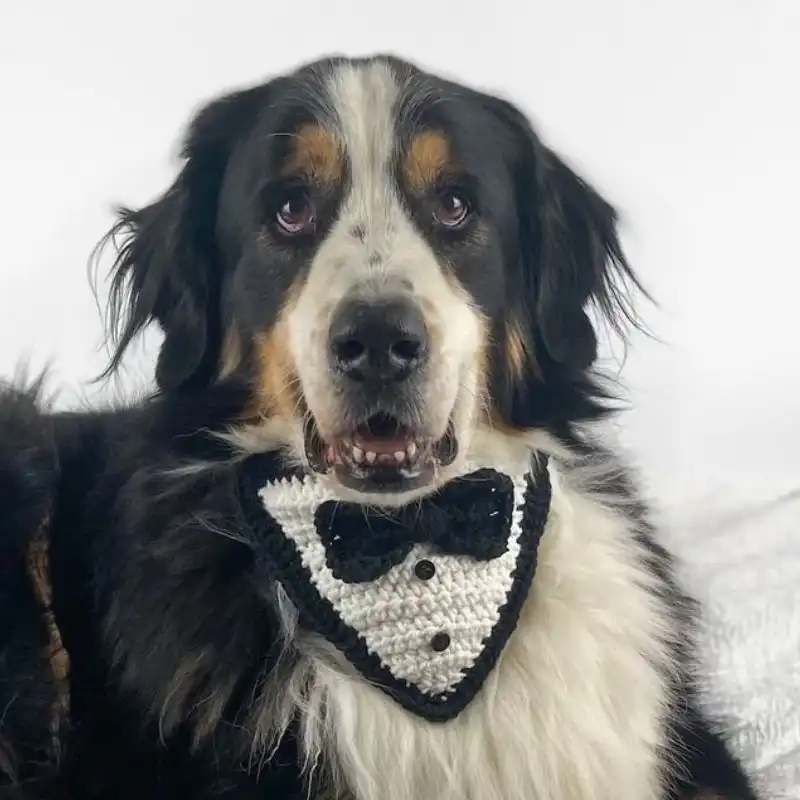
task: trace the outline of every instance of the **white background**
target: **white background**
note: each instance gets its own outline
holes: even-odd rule
[[[84,385],[103,365],[101,321],[87,279],[87,257],[110,223],[113,203],[143,204],[165,188],[173,175],[178,134],[197,105],[220,91],[286,70],[302,61],[335,51],[358,55],[386,49],[485,89],[498,91],[518,101],[537,121],[545,137],[581,168],[624,212],[629,255],[662,306],[645,311],[662,344],[637,340],[622,369],[634,409],[622,419],[622,430],[649,478],[660,487],[734,484],[744,493],[758,488],[789,489],[800,484],[800,346],[797,280],[800,269],[800,6],[797,0],[526,0],[373,0],[369,2],[267,0],[95,2],[3,2],[0,17],[0,375],[9,376],[23,356],[38,366],[50,361],[65,404],[99,390]],[[156,338],[151,337],[124,386],[126,390],[148,378]]]
[[[86,385],[104,364],[101,319],[87,280],[86,263],[92,249],[111,223],[114,203],[142,204],[162,191],[174,175],[178,134],[198,104],[220,92],[285,70],[331,51],[360,55],[387,49],[464,81],[512,97],[534,117],[546,139],[586,173],[624,213],[626,249],[662,308],[643,310],[662,343],[636,339],[621,370],[634,409],[622,417],[620,433],[640,463],[708,616],[702,650],[718,711],[736,727],[735,744],[768,786],[763,797],[800,798],[797,603],[800,499],[781,503],[773,498],[800,488],[800,198],[800,0],[215,0],[105,0],[0,0],[0,376],[9,376],[25,355],[37,368],[50,361],[62,404],[141,386],[149,381],[157,335],[136,356],[121,388]],[[767,493],[774,501],[752,511]]]

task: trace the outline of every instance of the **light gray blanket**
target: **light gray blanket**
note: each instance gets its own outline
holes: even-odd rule
[[[800,800],[800,488],[774,497],[753,497],[735,486],[718,486],[693,493],[685,488],[680,499],[675,495],[663,505],[668,543],[682,560],[681,571],[687,585],[706,607],[701,652],[709,677],[708,704],[730,722],[735,732],[734,744],[747,763],[753,767],[765,800]]]

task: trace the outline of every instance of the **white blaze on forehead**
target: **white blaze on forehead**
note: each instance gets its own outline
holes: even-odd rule
[[[365,66],[347,65],[341,67],[334,73],[329,82],[330,100],[339,123],[349,162],[352,190],[344,203],[342,218],[359,218],[373,237],[400,211],[391,178],[391,165],[395,142],[395,124],[394,109],[399,94],[396,79],[388,64],[376,62]]]
[[[442,293],[450,293],[436,255],[408,216],[395,177],[394,162],[397,156],[396,113],[400,92],[396,76],[388,64],[379,61],[359,64],[344,64],[337,69],[328,80],[329,102],[343,143],[349,170],[348,188],[336,223],[320,249],[312,269],[324,278],[329,296],[338,297],[356,286],[367,286],[375,292],[396,290],[403,280],[411,282],[415,292],[426,295],[438,295],[436,306],[443,302]]]
[[[346,193],[337,219],[323,240],[313,260],[298,306],[299,315],[318,328],[327,323],[337,302],[350,291],[366,289],[377,294],[409,287],[420,302],[430,327],[436,328],[445,319],[452,324],[468,313],[470,318],[475,316],[466,306],[464,293],[457,291],[445,276],[436,254],[409,217],[394,175],[394,161],[397,155],[396,112],[400,91],[396,77],[388,63],[377,61],[340,65],[327,80],[327,103],[343,146],[349,172]]]
[[[402,88],[387,62],[378,61],[339,65],[328,78],[326,103],[344,150],[349,176],[339,215],[320,244],[288,321],[290,346],[307,404],[324,433],[338,429],[342,414],[332,383],[327,355],[327,335],[332,315],[339,301],[351,292],[374,297],[383,293],[410,292],[423,312],[431,341],[429,375],[420,390],[425,406],[424,415],[431,430],[443,433],[461,391],[470,397],[469,406],[477,402],[476,366],[483,342],[482,321],[466,293],[447,275],[435,252],[411,219],[395,177],[395,161],[398,156],[396,118]]]

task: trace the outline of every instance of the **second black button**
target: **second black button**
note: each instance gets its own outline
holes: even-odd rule
[[[424,581],[430,580],[436,574],[436,567],[430,560],[424,559],[419,561],[415,564],[414,571],[417,578]]]

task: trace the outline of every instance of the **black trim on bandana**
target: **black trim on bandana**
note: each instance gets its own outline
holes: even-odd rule
[[[296,547],[266,508],[258,493],[265,485],[288,478],[273,456],[257,454],[242,463],[237,482],[238,494],[244,522],[251,528],[256,556],[269,579],[279,582],[298,611],[301,626],[322,636],[338,648],[368,682],[379,687],[407,710],[432,722],[444,722],[455,718],[475,697],[494,667],[516,626],[535,574],[539,543],[547,522],[551,498],[551,488],[546,456],[535,457],[526,481],[519,539],[519,554],[512,575],[512,583],[491,634],[484,640],[481,652],[453,689],[439,694],[426,694],[411,682],[396,679],[378,656],[369,650],[363,638],[343,621],[329,600],[321,595],[313,583]],[[437,505],[438,513],[429,517],[428,526],[434,518],[443,526],[455,530],[469,520],[475,523],[480,519],[480,509],[470,500],[469,493],[476,485],[475,477],[479,476],[483,485],[490,480],[503,490],[495,498],[491,510],[503,509],[502,529],[506,532],[506,541],[499,551],[495,540],[474,557],[494,558],[505,551],[510,532],[513,507],[513,487],[508,505],[504,501],[511,483],[507,476],[488,468],[452,481],[443,489],[452,499],[458,496],[458,504]],[[410,543],[399,550],[390,545],[388,558],[366,559],[371,569],[350,577],[369,581],[406,557],[420,536],[414,533],[408,537]],[[364,515],[365,508],[354,506],[359,511],[348,515],[348,524],[363,524],[363,540],[368,541],[372,533],[369,517]],[[375,519],[390,510],[393,525],[413,519],[413,513],[405,517],[402,509],[381,509]],[[330,540],[326,547],[331,572],[341,572],[341,559],[331,555]],[[327,520],[324,502],[317,510],[316,523],[322,538],[321,521]],[[351,530],[351,537],[359,534]]]

